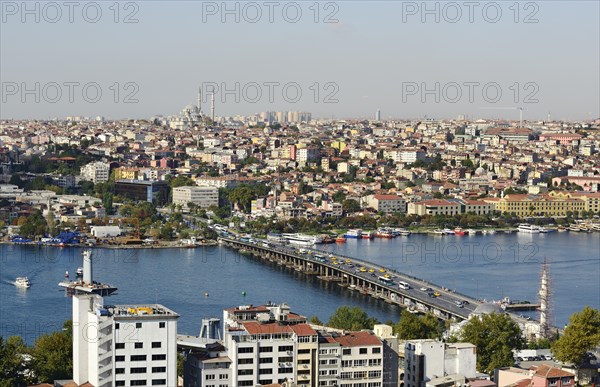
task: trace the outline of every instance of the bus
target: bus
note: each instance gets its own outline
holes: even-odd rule
[[[379,282],[385,285],[391,286],[392,284],[393,286],[393,281],[389,278],[387,278],[383,276],[379,276],[378,278]]]
[[[399,281],[398,284],[399,284],[399,288],[407,290],[412,288],[410,286],[407,282],[401,281]]]

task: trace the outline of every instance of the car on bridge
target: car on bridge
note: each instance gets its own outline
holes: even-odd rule
[[[433,292],[433,289],[430,287],[421,287],[420,290],[424,292]]]

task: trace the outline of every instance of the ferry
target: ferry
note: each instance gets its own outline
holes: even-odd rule
[[[270,233],[268,234],[267,235],[267,240],[271,242],[278,243],[283,243],[287,240],[280,234],[276,233]]]
[[[283,239],[284,238],[291,244],[306,246],[308,246],[322,243],[322,239],[319,237],[300,234],[282,234]]]
[[[357,239],[361,238],[362,232],[362,230],[360,229],[349,229],[344,236],[347,238],[350,238]]]
[[[28,288],[31,286],[31,282],[29,281],[28,277],[17,277],[15,281],[15,286],[22,288]]]
[[[539,227],[535,225],[525,224],[521,224],[518,226],[518,230],[519,232],[528,233],[539,233],[541,232],[540,227]]]
[[[372,231],[363,231],[361,234],[361,238],[364,239],[373,239],[374,235],[374,232]]]

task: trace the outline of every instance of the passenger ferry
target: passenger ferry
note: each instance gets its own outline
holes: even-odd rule
[[[267,235],[267,240],[271,242],[278,243],[284,243],[286,242],[286,238],[284,238],[281,234],[275,233],[270,233],[268,234]]]
[[[28,288],[31,286],[31,282],[29,281],[28,277],[17,277],[15,282],[15,286],[22,288]]]
[[[518,226],[518,230],[519,232],[528,233],[539,233],[541,232],[540,227],[539,227],[535,225],[525,224],[521,224]]]
[[[291,244],[306,246],[323,243],[321,237],[316,236],[312,236],[300,234],[282,234],[283,239],[284,238]]]
[[[357,239],[361,238],[362,234],[362,230],[360,229],[349,229],[344,236],[347,238],[352,238]]]

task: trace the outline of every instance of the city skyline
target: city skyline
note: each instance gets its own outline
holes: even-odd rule
[[[116,119],[174,115],[184,106],[195,103],[197,86],[216,86],[216,116],[250,115],[262,111],[309,111],[317,118],[372,118],[379,108],[382,119],[435,117],[448,119],[463,115],[476,118],[518,119],[517,107],[522,107],[524,120],[545,120],[549,112],[555,120],[587,120],[599,117],[599,48],[598,2],[519,2],[518,9],[508,4],[482,3],[472,13],[472,23],[467,17],[470,9],[450,9],[443,3],[431,2],[426,10],[416,2],[380,2],[374,6],[361,2],[331,2],[314,5],[301,3],[299,20],[274,11],[270,22],[266,9],[260,9],[262,18],[254,22],[251,10],[241,3],[227,2],[233,13],[219,7],[221,3],[201,2],[144,3],[118,9],[102,3],[97,23],[90,8],[84,18],[79,7],[73,11],[73,22],[68,21],[69,9],[63,9],[56,23],[56,11],[34,2],[29,11],[17,3],[3,2],[2,42],[2,119],[15,118],[45,119],[75,115]],[[290,2],[280,4],[278,9],[292,9]],[[463,15],[455,22],[454,12]],[[493,9],[501,13],[494,19]]]

